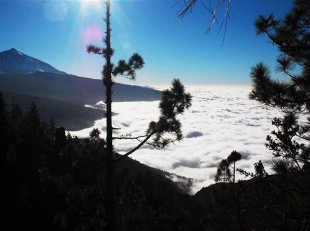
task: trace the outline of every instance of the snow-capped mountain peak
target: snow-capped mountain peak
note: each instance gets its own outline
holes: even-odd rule
[[[12,49],[1,52],[0,53],[0,74],[1,72],[8,73],[22,73],[45,72],[61,74],[65,74],[65,72],[60,71],[55,68],[52,66],[42,61],[35,58],[29,56],[19,51],[14,48],[12,48]]]

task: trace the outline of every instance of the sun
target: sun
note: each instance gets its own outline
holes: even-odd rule
[[[102,0],[79,0],[80,4],[81,11],[85,13],[87,11],[91,9],[93,10],[96,9],[98,10],[101,9],[104,3],[104,1]]]

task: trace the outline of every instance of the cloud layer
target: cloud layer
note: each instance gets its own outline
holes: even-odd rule
[[[248,100],[248,94],[252,88],[248,87],[239,87],[235,86],[225,87],[206,86],[187,89],[193,96],[192,108],[180,117],[184,138],[181,142],[170,146],[165,150],[157,150],[147,145],[143,147],[132,155],[132,158],[151,166],[183,176],[195,179],[195,185],[194,192],[214,182],[214,176],[218,165],[221,159],[226,157],[234,150],[240,152],[243,157],[236,165],[237,167],[249,171],[253,171],[253,164],[260,160],[264,163],[267,171],[270,171],[270,162],[272,155],[270,151],[265,148],[266,136],[274,129],[271,124],[272,117],[281,116],[279,111],[264,107],[256,102]],[[117,102],[113,103],[113,110],[116,114],[113,118],[113,126],[120,129],[115,131],[115,136],[130,134],[134,136],[143,135],[151,120],[155,120],[159,117],[158,101],[156,102]],[[117,152],[123,153],[129,150],[137,144],[137,141],[127,140],[117,141],[113,144]],[[95,127],[100,129],[104,138],[105,124],[105,119],[95,121],[94,127],[75,132],[71,134],[83,137],[88,136],[89,132]],[[242,176],[236,177],[241,180]]]

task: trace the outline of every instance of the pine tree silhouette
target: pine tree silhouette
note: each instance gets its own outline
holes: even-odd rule
[[[238,152],[236,151],[232,151],[230,155],[227,157],[227,161],[229,165],[232,164],[233,164],[233,181],[235,184],[235,176],[236,172],[235,163],[240,160],[241,160],[242,155]]]
[[[310,110],[310,33],[309,29],[310,19],[310,1],[306,0],[295,0],[293,9],[285,16],[284,20],[278,20],[272,13],[268,16],[260,16],[255,22],[257,34],[265,34],[280,51],[281,55],[277,58],[278,66],[277,71],[283,73],[289,80],[279,81],[272,77],[269,69],[262,61],[252,68],[251,75],[253,83],[253,89],[250,94],[250,98],[269,106],[281,109],[285,114],[283,118],[274,118],[272,123],[277,127],[277,130],[272,132],[272,136],[267,136],[267,147],[272,150],[275,157],[280,157],[294,161],[294,165],[299,171],[303,171],[309,166],[310,160],[310,147],[309,143],[310,127],[310,118],[304,123],[298,122],[298,116],[302,113],[309,114]],[[297,136],[300,141],[296,141]]]
[[[231,176],[232,176],[229,168],[229,164],[227,160],[225,159],[223,159],[220,163],[217,169],[217,172],[215,176],[215,181],[217,182],[221,181],[225,182],[229,182],[231,180]]]
[[[140,148],[144,144],[154,136],[153,140],[149,143],[157,148],[164,148],[169,144],[182,139],[181,125],[180,121],[175,117],[179,114],[183,114],[184,110],[191,106],[191,95],[187,93],[186,94],[183,86],[179,80],[174,80],[171,89],[164,91],[161,103],[160,102],[161,116],[157,122],[152,121],[147,129],[146,134],[136,137],[113,137],[112,116],[112,93],[113,83],[112,76],[121,75],[131,80],[135,80],[136,76],[136,71],[142,68],[144,64],[144,60],[139,54],[135,53],[126,61],[121,59],[115,67],[111,60],[114,51],[111,47],[111,31],[110,12],[111,2],[110,0],[106,0],[106,14],[105,16],[106,36],[104,40],[105,46],[103,49],[90,44],[87,48],[88,52],[104,56],[105,64],[102,73],[103,82],[106,89],[106,146],[107,166],[106,170],[107,198],[107,230],[112,231],[116,230],[115,213],[114,188],[114,173],[115,163],[130,155]],[[138,140],[142,139],[140,143],[130,151],[124,154],[118,159],[114,159],[113,139],[133,139]],[[173,138],[163,136],[167,133],[173,134]]]

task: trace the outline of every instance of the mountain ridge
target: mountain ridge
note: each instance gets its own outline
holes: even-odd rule
[[[54,118],[56,126],[63,126],[69,130],[80,130],[87,127],[91,127],[94,121],[104,117],[104,112],[85,107],[85,105],[93,105],[100,101],[105,101],[105,88],[103,87],[102,80],[83,77],[73,75],[57,70],[53,72],[43,71],[38,71],[28,72],[33,67],[29,68],[26,66],[29,64],[28,60],[37,60],[13,48],[8,51],[0,52],[0,91],[2,91],[7,101],[17,103],[25,110],[29,108],[32,102],[36,102],[39,110],[45,119]],[[113,90],[114,91],[113,98],[113,102],[136,101],[149,101],[160,100],[161,92],[157,90],[133,85],[114,83]],[[1,67],[5,66],[2,62],[3,53],[8,55],[11,60],[5,64],[12,63],[16,66],[6,69]],[[38,60],[39,64],[48,64]]]
[[[27,55],[19,51],[14,48],[10,48],[12,49],[0,52],[0,72],[5,73],[24,73],[43,72],[47,72],[61,74],[66,74],[66,73],[55,68],[49,64],[40,60]]]

